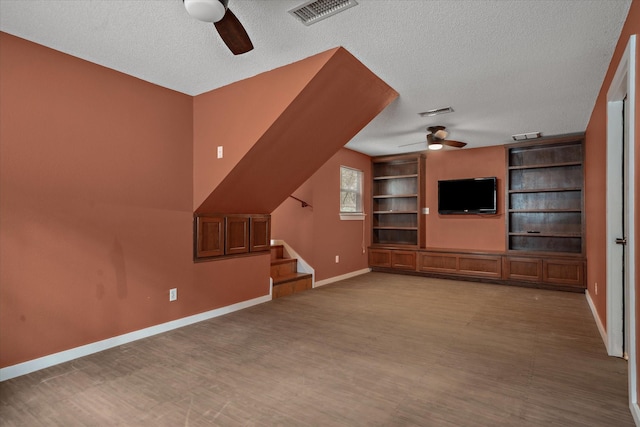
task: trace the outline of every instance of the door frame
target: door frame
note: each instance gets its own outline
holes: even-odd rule
[[[629,342],[624,345],[629,358],[629,392],[630,406],[637,411],[636,364],[636,327],[635,284],[635,214],[634,210],[635,178],[634,164],[635,154],[635,107],[636,35],[631,35],[607,93],[607,223],[606,227],[607,315],[607,350],[609,355],[623,357],[623,288],[614,284],[620,284],[624,278],[619,270],[619,261],[622,251],[620,245],[615,244],[615,239],[622,236],[617,235],[622,221],[620,190],[623,179],[620,172],[620,161],[623,151],[622,145],[624,126],[622,116],[624,96],[627,96],[628,119],[628,137],[625,142],[629,145],[625,155],[625,166],[628,171],[628,183],[626,190],[628,203],[626,207],[628,222],[626,251],[629,262],[625,266],[625,275],[627,279],[628,297],[626,308],[628,315],[624,321],[625,330],[630,331],[627,335]]]

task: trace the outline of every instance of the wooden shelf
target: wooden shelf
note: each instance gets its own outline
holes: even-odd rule
[[[399,194],[395,195],[391,194],[386,194],[384,195],[375,195],[372,197],[377,199],[386,198],[415,198],[419,195],[415,194]]]
[[[408,175],[396,175],[382,176],[374,177],[373,180],[375,181],[382,180],[401,179],[416,178],[419,176],[416,174],[410,174]]]
[[[580,209],[509,209],[508,212],[511,213],[566,213],[579,213],[583,211]]]
[[[507,234],[510,236],[515,236],[538,237],[547,237],[570,238],[580,238],[582,235],[582,233],[554,233],[542,232],[538,233],[518,232],[511,232]]]
[[[418,230],[418,227],[414,227],[396,226],[374,226],[373,229],[376,230]]]
[[[386,211],[374,211],[373,214],[384,214],[382,215],[389,214],[417,214],[418,212],[419,211],[411,210],[402,211],[400,210],[390,210]]]
[[[583,135],[573,135],[569,137],[549,138],[528,143],[519,143],[506,146],[507,173],[506,200],[507,219],[506,230],[507,250],[525,254],[529,253],[584,254],[584,206]]]
[[[389,245],[401,247],[415,248],[424,247],[424,218],[420,213],[424,205],[424,178],[425,156],[421,154],[410,154],[406,155],[378,157],[372,159],[373,185],[372,189],[373,197],[372,245]]]
[[[525,193],[530,193],[553,192],[569,192],[582,191],[582,187],[560,187],[558,188],[544,188],[526,189],[508,190],[508,194]]]
[[[561,167],[574,166],[581,166],[583,162],[579,161],[573,162],[554,163],[542,164],[527,165],[519,166],[509,166],[508,169],[511,170],[534,169],[545,168]]]

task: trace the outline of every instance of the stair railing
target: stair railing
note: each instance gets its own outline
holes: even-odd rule
[[[302,207],[303,208],[308,207],[313,208],[312,206],[303,200],[300,199],[292,195],[288,196],[300,202]]]

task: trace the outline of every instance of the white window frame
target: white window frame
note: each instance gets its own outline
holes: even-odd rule
[[[339,193],[340,201],[339,214],[341,220],[364,220],[365,216],[364,211],[363,186],[364,172],[358,169],[341,165],[340,168],[340,195]],[[342,194],[346,191],[353,193],[355,192],[351,189],[342,188],[342,180],[343,170],[348,170],[357,172],[358,176],[358,190],[355,191],[356,197],[356,210],[359,206],[359,211],[343,211]]]

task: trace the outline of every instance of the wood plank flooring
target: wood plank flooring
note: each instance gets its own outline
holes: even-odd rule
[[[126,345],[1,383],[0,388],[0,426],[17,426],[413,426],[633,426],[628,406],[626,361],[608,357],[583,294],[579,294],[377,273],[369,273]]]

